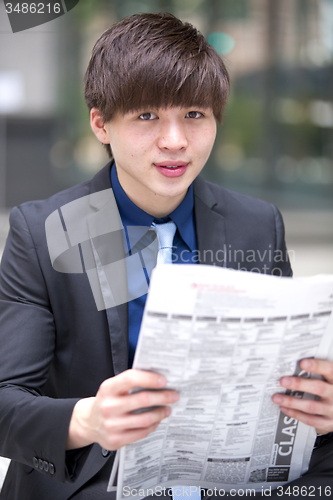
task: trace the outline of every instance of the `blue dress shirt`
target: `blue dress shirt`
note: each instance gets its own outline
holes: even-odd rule
[[[113,164],[111,170],[111,183],[124,229],[125,236],[124,239],[125,252],[131,254],[131,243],[128,230],[128,227],[139,226],[143,226],[147,227],[147,231],[150,229],[152,222],[159,223],[164,223],[171,220],[176,224],[177,228],[173,243],[172,261],[176,264],[179,263],[192,264],[198,262],[198,257],[196,235],[194,216],[193,185],[191,184],[184,199],[178,207],[171,213],[167,216],[162,218],[157,218],[143,211],[132,202],[126,194],[119,182],[115,164]],[[129,366],[132,366],[135,351],[142,319],[147,294],[145,294],[128,302],[129,327]],[[133,289],[138,287],[136,280],[128,278],[128,285],[129,295],[135,296]],[[148,286],[149,284],[149,273],[145,268],[144,270]]]

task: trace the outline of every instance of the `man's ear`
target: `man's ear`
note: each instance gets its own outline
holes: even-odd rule
[[[92,129],[99,141],[100,141],[105,144],[110,144],[110,141],[108,132],[106,127],[105,126],[104,121],[101,115],[101,114],[97,108],[92,108],[90,112],[90,124]]]

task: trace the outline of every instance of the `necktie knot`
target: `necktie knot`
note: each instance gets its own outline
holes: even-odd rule
[[[174,222],[170,221],[169,222],[161,224],[152,223],[152,226],[155,230],[157,234],[159,242],[159,249],[157,259],[157,264],[172,264],[172,253],[173,241],[176,230],[176,226]]]

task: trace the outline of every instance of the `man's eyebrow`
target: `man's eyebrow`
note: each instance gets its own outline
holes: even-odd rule
[[[141,108],[138,110],[130,110],[125,113],[136,115],[141,115],[139,114],[150,112],[157,113],[160,108],[157,108],[148,106],[146,107]]]

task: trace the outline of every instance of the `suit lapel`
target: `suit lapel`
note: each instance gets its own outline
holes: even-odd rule
[[[91,253],[94,260],[93,278],[98,284],[99,291],[101,295],[100,300],[101,309],[105,309],[108,325],[111,344],[111,351],[114,372],[115,376],[128,368],[128,312],[127,289],[127,279],[125,257],[123,245],[121,220],[111,186],[110,177],[110,163],[106,168],[99,172],[92,181],[92,192],[89,200],[92,211],[92,215],[87,218],[87,224],[92,246]],[[101,232],[99,228],[108,227],[106,234],[95,237]],[[101,196],[100,188],[109,190],[106,197]]]
[[[198,246],[200,261],[201,264],[212,265],[216,265],[220,267],[226,267],[226,246],[225,223],[224,217],[213,209],[218,202],[207,184],[200,176],[194,182],[194,207]]]

